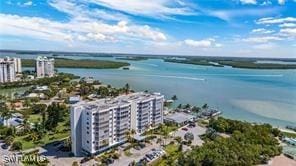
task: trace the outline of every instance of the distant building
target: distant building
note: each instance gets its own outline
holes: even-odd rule
[[[156,127],[163,122],[163,110],[164,96],[158,93],[151,94],[140,92],[120,96],[110,99],[101,99],[89,102],[81,101],[71,106],[71,128],[72,152],[77,156],[84,154],[94,155],[104,151],[114,146],[124,143],[126,140],[126,133],[133,129],[137,134],[141,134],[151,128]]]
[[[38,56],[36,60],[36,70],[37,78],[48,77],[50,77],[54,76],[54,59],[52,58],[50,59],[46,57]]]
[[[93,84],[95,80],[93,77],[84,77],[80,80],[88,84]]]
[[[22,73],[22,69],[21,60],[20,58],[12,58],[12,59],[14,62],[15,72],[18,73]]]
[[[11,82],[16,81],[16,75],[15,64],[16,66],[14,59],[10,58],[11,57],[7,57],[5,58],[1,58],[0,61],[0,83]]]
[[[36,91],[40,91],[38,92],[44,91],[48,91],[49,90],[48,86],[35,86],[37,87],[33,90]]]
[[[79,102],[80,101],[80,97],[78,94],[77,96],[73,96],[69,97],[69,103],[71,104],[75,104]]]

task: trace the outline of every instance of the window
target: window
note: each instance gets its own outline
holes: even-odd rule
[[[89,141],[85,141],[88,143],[89,145]]]

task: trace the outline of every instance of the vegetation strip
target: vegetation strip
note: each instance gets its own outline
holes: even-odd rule
[[[110,69],[119,68],[125,66],[129,66],[130,64],[125,62],[121,62],[104,60],[99,60],[83,59],[75,60],[71,59],[59,58],[55,58],[55,67],[60,68],[85,68],[104,69]],[[35,67],[35,60],[31,59],[22,59],[22,66],[25,67]]]
[[[296,64],[287,64],[267,63],[256,63],[256,61],[250,60],[224,60],[212,59],[214,60],[206,59],[187,58],[185,59],[180,60],[178,59],[164,59],[165,62],[177,63],[190,64],[197,65],[210,66],[219,67],[230,66],[234,68],[238,68],[257,69],[296,69]]]

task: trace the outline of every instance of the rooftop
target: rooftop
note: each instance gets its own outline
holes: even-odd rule
[[[83,101],[76,104],[73,106],[84,106],[86,109],[91,110],[103,110],[108,109],[114,107],[122,107],[128,104],[132,101],[141,101],[150,99],[154,98],[163,97],[160,93],[152,93],[152,94],[141,92],[136,92],[138,93],[134,93],[126,95],[122,95],[115,98],[108,98],[96,100],[87,102]]]
[[[194,117],[193,115],[188,114],[184,113],[179,112],[165,116],[165,119],[171,121],[173,121],[177,123],[184,123],[184,122],[192,120]]]

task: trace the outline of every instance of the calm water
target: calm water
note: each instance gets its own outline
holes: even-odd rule
[[[188,103],[194,105],[200,105],[207,103],[211,106],[219,109],[223,111],[223,116],[230,118],[262,123],[269,123],[275,126],[296,125],[296,70],[265,70],[243,69],[235,69],[228,67],[223,68],[217,67],[201,66],[182,64],[167,63],[159,59],[151,59],[143,61],[128,61],[131,65],[130,70],[114,69],[59,69],[59,71],[67,72],[83,76],[91,76],[103,82],[117,87],[121,87],[128,83],[130,84],[132,89],[139,91],[143,90],[156,91],[163,93],[168,98],[176,94],[178,98],[177,103]],[[105,58],[83,57],[88,58],[110,60],[114,58]],[[81,57],[67,57],[70,58],[83,58]]]

